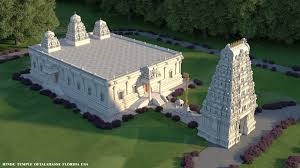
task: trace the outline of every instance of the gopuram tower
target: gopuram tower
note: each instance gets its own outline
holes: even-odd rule
[[[241,40],[227,45],[221,52],[221,56],[212,79],[207,95],[203,103],[201,110],[202,115],[200,121],[198,129],[198,135],[213,143],[217,144],[226,148],[229,148],[240,141],[240,137],[242,134],[247,135],[255,129],[256,122],[254,117],[254,113],[257,106],[256,101],[256,96],[254,88],[253,75],[251,67],[251,63],[249,55],[250,47],[245,38]]]

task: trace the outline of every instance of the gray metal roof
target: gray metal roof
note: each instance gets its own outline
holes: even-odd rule
[[[45,53],[50,56],[76,67],[105,79],[109,80],[138,70],[143,67],[148,66],[159,63],[167,59],[181,55],[181,53],[176,51],[164,48],[157,46],[132,39],[122,36],[111,33],[111,37],[107,39],[102,40],[94,39],[91,35],[91,40],[89,44],[84,45],[75,47],[68,44],[62,38],[60,41],[62,50],[50,53]],[[42,51],[40,45],[36,45],[31,47],[37,50]]]

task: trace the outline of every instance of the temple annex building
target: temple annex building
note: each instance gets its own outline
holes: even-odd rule
[[[181,53],[176,51],[149,44],[111,33],[105,21],[100,19],[95,23],[93,32],[87,33],[84,25],[79,15],[75,14],[70,18],[67,34],[65,38],[61,39],[57,39],[52,31],[47,31],[41,44],[37,44],[29,47],[29,52],[31,59],[31,67],[30,78],[44,87],[54,92],[58,95],[77,104],[81,111],[85,112],[88,111],[97,115],[107,121],[110,121],[121,112],[127,109],[136,109],[150,104],[157,105],[162,105],[167,102],[166,96],[170,94],[172,89],[182,83],[181,66],[183,57]]]

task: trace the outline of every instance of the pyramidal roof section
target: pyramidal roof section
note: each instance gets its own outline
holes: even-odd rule
[[[96,21],[94,27],[93,31],[93,35],[96,39],[100,39],[100,40],[108,38],[110,38],[110,31],[108,27],[106,22],[100,19],[101,20]]]
[[[249,52],[250,48],[245,38],[241,40],[227,45],[221,52],[221,56],[212,79],[206,98],[203,103],[203,109],[200,111],[203,113],[207,113],[208,115],[212,115],[229,118],[234,118],[234,114],[232,114],[230,110],[234,108],[237,104],[240,98],[240,90],[246,85],[250,86],[249,95],[251,98],[254,94],[254,85],[252,77],[253,72],[252,72],[250,59],[249,56]],[[211,111],[218,111],[222,114],[215,113]],[[214,108],[215,110],[209,109]],[[255,99],[255,97],[252,98]]]
[[[45,31],[44,37],[41,43],[41,46],[43,50],[49,53],[52,52],[56,51],[61,50],[61,48],[59,40],[55,36],[54,32],[53,32],[49,30],[46,33]]]
[[[89,35],[88,34],[86,30],[85,26],[81,20],[81,17],[75,13],[72,17],[71,15],[70,21],[68,25],[68,30],[66,36],[66,41],[70,44],[76,46],[78,46],[90,43]]]

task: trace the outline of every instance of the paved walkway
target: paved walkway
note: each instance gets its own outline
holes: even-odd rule
[[[4,55],[0,55],[0,60],[5,60],[13,58],[11,57],[19,56],[23,56],[28,53],[27,49],[25,50],[23,50],[15,52],[9,53]]]
[[[258,141],[261,135],[267,131],[272,129],[272,127],[280,121],[288,117],[292,117],[300,119],[300,105],[285,108],[278,110],[264,110],[263,113],[255,115],[256,119],[256,128],[250,135],[241,137],[241,141],[230,149],[225,149],[221,147],[215,145],[211,145],[204,150],[200,153],[199,157],[194,158],[194,161],[197,168],[227,168],[231,164],[241,164],[240,155],[248,146]]]
[[[217,55],[220,55],[220,50],[216,49],[208,48],[207,45],[201,45],[197,43],[192,43],[187,41],[181,40],[177,40],[171,37],[160,35],[155,33],[147,32],[136,30],[116,30],[112,32],[118,33],[119,32],[126,33],[130,32],[131,33],[136,33],[136,35],[137,35],[153,39],[161,38],[161,41],[175,45],[175,44],[183,47],[188,48],[191,46],[193,46],[193,48],[190,48],[199,51]],[[286,66],[284,66],[277,64],[272,64],[266,63],[262,60],[253,58],[255,59],[252,59],[252,64],[257,65],[255,64],[268,65],[268,69],[271,69],[272,67],[276,67],[276,72],[285,73],[289,71],[300,74],[300,71],[295,71],[291,68]]]

